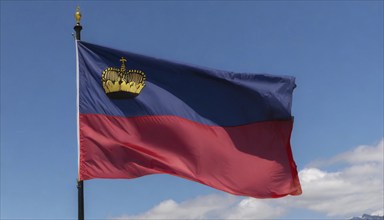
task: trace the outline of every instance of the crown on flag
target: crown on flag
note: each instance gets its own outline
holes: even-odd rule
[[[102,76],[102,85],[104,89],[107,96],[113,99],[120,99],[133,98],[139,95],[141,91],[145,86],[146,75],[140,70],[126,70],[125,64],[126,60],[123,56],[120,60],[122,64],[120,68],[109,67],[103,71]]]

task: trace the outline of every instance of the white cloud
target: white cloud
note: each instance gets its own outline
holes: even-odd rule
[[[370,213],[383,207],[383,181],[382,174],[383,168],[378,165],[371,165],[360,167],[352,167],[336,172],[328,172],[320,170],[316,168],[308,168],[303,170],[299,173],[303,190],[302,196],[296,197],[286,198],[289,202],[289,206],[307,209],[324,213],[328,216],[339,217],[346,217],[356,215],[360,215],[363,213]],[[356,174],[353,175],[353,170],[357,170]],[[366,173],[362,172],[365,169]]]
[[[246,198],[237,203],[237,205],[228,209],[227,211],[222,214],[224,215],[219,217],[229,219],[268,219],[277,218],[281,216],[286,212],[285,208],[271,204],[271,201],[267,200],[263,200],[252,198]]]
[[[370,146],[364,145],[360,146],[349,152],[344,153],[339,155],[334,158],[335,161],[344,161],[352,164],[370,162],[374,162],[383,163],[383,156],[384,140],[382,140],[376,145],[378,146]]]
[[[325,160],[317,160],[310,164],[310,166],[319,167],[327,166],[339,163],[357,164],[362,163],[383,163],[383,157],[384,139],[382,139],[376,146],[362,145],[357,147],[350,151],[345,152],[341,154],[335,156],[329,159]]]
[[[289,201],[290,206],[308,209],[324,213],[328,216],[339,217],[346,217],[354,215],[360,216],[363,213],[369,213],[382,211],[384,206],[383,175],[384,170],[383,165],[383,148],[384,140],[375,146],[360,146],[348,152],[336,156],[321,163],[323,164],[347,163],[347,166],[335,172],[330,172],[313,167],[305,168],[298,173],[301,181],[303,192],[302,196],[298,197],[285,198]]]
[[[146,212],[138,215],[128,215],[119,217],[115,219],[193,219],[254,219],[258,218],[262,219],[278,217],[283,213],[283,209],[277,209],[264,201],[251,198],[243,198],[230,195],[208,195],[199,197],[193,199],[178,203],[172,200],[165,200]]]
[[[235,198],[231,196],[208,195],[199,197],[179,203],[178,203],[173,200],[166,200],[157,205],[148,211],[144,213],[138,215],[130,216],[122,216],[117,219],[205,219],[210,217],[210,216],[214,217],[220,215],[219,211],[223,210],[232,205],[236,202]]]
[[[282,217],[287,213],[294,208],[304,209],[317,212],[333,218],[348,218],[352,216],[359,216],[364,213],[379,215],[383,214],[384,201],[383,180],[383,152],[384,138],[380,143],[375,146],[359,146],[352,150],[341,154],[327,160],[319,161],[304,169],[299,172],[299,176],[301,181],[303,192],[302,196],[288,197],[277,199],[259,199],[238,197],[225,194],[221,195],[208,195],[199,197],[178,203],[172,200],[165,200],[146,212],[138,215],[122,216],[116,219],[269,219]],[[326,171],[326,165],[340,164],[339,163],[346,165],[335,172]],[[298,216],[295,218],[300,218],[300,213],[290,213],[290,216]]]

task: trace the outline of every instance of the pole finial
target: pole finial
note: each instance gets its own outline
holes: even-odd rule
[[[80,8],[81,7],[77,6],[75,14],[76,23],[79,24],[80,24],[81,17]]]
[[[75,14],[75,18],[77,23],[76,24],[74,27],[74,29],[76,32],[76,40],[80,40],[80,33],[82,29],[82,27],[80,23],[81,17],[80,8],[81,7],[77,6]]]

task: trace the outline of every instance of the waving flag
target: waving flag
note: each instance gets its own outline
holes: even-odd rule
[[[301,189],[294,160],[291,153],[290,140],[293,123],[291,112],[292,93],[295,86],[294,77],[275,76],[264,74],[234,73],[191,66],[135,54],[78,41],[78,73],[79,179],[84,180],[96,178],[134,178],[151,174],[169,174],[195,181],[233,194],[263,198],[271,198],[301,194]]]

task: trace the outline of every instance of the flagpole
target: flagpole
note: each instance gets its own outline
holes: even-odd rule
[[[84,190],[83,182],[82,180],[78,181],[77,180],[78,196],[78,220],[84,220],[84,197],[83,188]]]
[[[80,180],[80,178],[77,179],[78,198],[78,220],[84,220],[84,187],[83,180]],[[74,29],[76,33],[75,38],[76,40],[80,40],[81,38],[80,33],[82,29],[82,27],[80,23],[81,16],[80,9],[81,8],[77,7],[75,15],[76,20],[76,24],[74,27]]]

